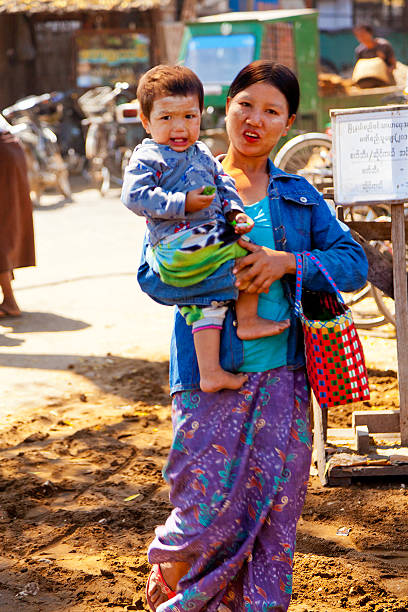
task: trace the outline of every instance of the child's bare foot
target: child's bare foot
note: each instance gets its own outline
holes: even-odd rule
[[[234,374],[226,371],[219,367],[218,369],[204,373],[200,373],[200,387],[202,391],[209,392],[216,392],[225,389],[229,389],[236,390],[240,389],[247,380],[248,376],[244,374]]]
[[[242,340],[251,340],[259,338],[277,335],[281,334],[286,329],[290,326],[290,320],[288,319],[281,321],[275,321],[262,318],[257,316],[258,317],[242,318],[238,321],[237,335]]]

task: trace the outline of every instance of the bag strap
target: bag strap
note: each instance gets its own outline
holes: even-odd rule
[[[340,302],[344,305],[344,300],[335,282],[331,276],[318,258],[310,252],[305,251],[301,253],[295,253],[296,261],[296,280],[295,303],[294,309],[296,314],[300,315],[303,311],[301,303],[302,289],[303,263],[303,259],[302,256],[306,257],[318,267],[334,290]]]
[[[303,312],[301,301],[302,293],[302,286],[303,264],[302,255],[299,253],[295,253],[296,261],[296,270],[295,293],[295,301],[294,308],[296,316],[302,316]]]

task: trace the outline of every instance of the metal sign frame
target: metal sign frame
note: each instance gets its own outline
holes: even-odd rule
[[[372,204],[382,202],[389,204],[408,202],[408,105],[389,105],[387,106],[347,109],[334,109],[330,111],[333,137],[333,176],[335,200],[337,204]]]
[[[401,444],[408,447],[408,352],[408,304],[404,202],[408,202],[408,105],[392,105],[368,108],[331,110],[333,133],[334,157],[333,163],[334,195],[334,203],[349,206],[356,203],[366,204],[391,203],[391,238],[393,249],[393,273],[397,342],[398,374],[400,405],[400,422]],[[371,175],[376,177],[377,182],[372,189],[367,189],[367,185],[361,182]]]

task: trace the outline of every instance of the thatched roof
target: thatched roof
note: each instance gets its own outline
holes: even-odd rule
[[[0,12],[15,13],[66,13],[84,11],[109,11],[114,10],[118,11],[137,10],[146,10],[154,8],[158,8],[167,4],[169,0],[0,0]]]

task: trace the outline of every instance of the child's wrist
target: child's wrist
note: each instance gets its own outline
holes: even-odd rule
[[[231,210],[226,214],[226,218],[227,220],[230,224],[234,224],[238,222],[240,222],[236,219],[238,215],[244,215],[244,217],[246,217],[245,213],[242,210],[236,209],[232,210]]]

